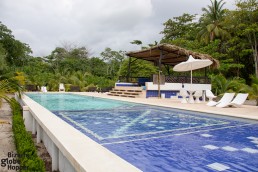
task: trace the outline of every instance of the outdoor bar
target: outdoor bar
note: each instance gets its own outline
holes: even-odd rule
[[[174,45],[168,44],[160,44],[147,49],[125,53],[129,58],[128,71],[127,76],[121,76],[116,84],[114,89],[108,95],[131,97],[135,96],[128,93],[129,94],[124,94],[123,91],[133,90],[142,90],[140,95],[135,93],[138,97],[143,97],[148,98],[152,97],[173,98],[177,98],[179,95],[179,91],[183,88],[187,90],[201,90],[203,91],[207,89],[211,90],[211,83],[209,79],[206,74],[206,67],[204,71],[204,76],[199,77],[192,77],[184,75],[180,75],[178,72],[177,75],[171,75],[171,68],[178,64],[182,62],[187,61],[190,55],[195,59],[209,59],[212,63],[211,68],[217,68],[220,63],[209,55],[195,52]],[[131,77],[131,67],[134,62],[138,60],[138,59],[152,62],[156,66],[158,67],[159,71],[151,77]],[[166,70],[169,75],[166,76],[162,74],[161,69],[163,64]],[[128,91],[133,92],[135,91]]]

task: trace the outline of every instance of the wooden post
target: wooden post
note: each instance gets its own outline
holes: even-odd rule
[[[127,71],[126,82],[130,82],[129,81],[131,70],[131,57],[129,57],[128,70]]]
[[[159,61],[158,66],[159,64],[158,78],[158,98],[161,98],[160,84],[161,82],[160,81],[161,75],[160,77],[161,69],[161,61],[163,57],[163,53],[161,49],[160,54]]]

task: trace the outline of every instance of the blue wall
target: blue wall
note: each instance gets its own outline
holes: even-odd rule
[[[164,90],[161,90],[161,94],[165,94],[165,98],[170,98],[172,96],[176,96],[179,91]],[[146,93],[146,98],[151,97],[158,97],[158,90],[147,90]]]

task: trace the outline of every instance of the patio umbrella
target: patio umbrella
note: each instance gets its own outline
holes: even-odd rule
[[[213,62],[211,60],[207,59],[202,60],[200,59],[195,59],[190,55],[188,60],[184,62],[182,62],[174,66],[173,70],[176,71],[180,72],[191,71],[191,85],[192,83],[192,70],[194,70],[206,67],[212,64]]]

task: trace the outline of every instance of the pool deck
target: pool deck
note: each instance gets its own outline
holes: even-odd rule
[[[140,103],[145,104],[158,106],[165,107],[180,109],[193,111],[202,112],[206,113],[223,115],[249,119],[256,120],[258,120],[258,106],[244,105],[243,106],[239,108],[229,107],[224,108],[214,107],[210,107],[205,104],[208,102],[206,102],[191,104],[188,103],[186,104],[181,103],[179,99],[169,99],[149,98],[132,98],[122,97],[110,96],[104,93],[90,92],[82,92],[78,93],[74,93],[77,94],[91,96],[111,99],[125,101],[136,103]]]

